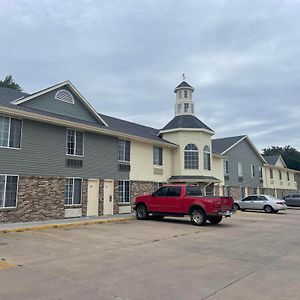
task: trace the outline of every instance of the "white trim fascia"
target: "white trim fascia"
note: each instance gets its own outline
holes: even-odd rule
[[[23,119],[25,118],[45,123],[53,124],[76,129],[80,131],[85,131],[112,136],[119,138],[138,141],[153,145],[162,145],[160,146],[176,149],[178,148],[178,145],[173,144],[164,142],[155,141],[151,139],[139,137],[137,136],[114,131],[108,128],[100,128],[90,125],[88,125],[54,117],[43,115],[37,113],[29,112],[13,108],[0,105],[0,113],[8,115],[16,116]]]
[[[300,174],[300,171],[296,170],[283,167],[273,165],[266,163],[268,164],[263,165],[263,167],[268,167],[266,168],[272,169],[284,171],[289,172],[296,173]]]
[[[280,161],[284,166],[286,168],[287,168],[286,164],[284,160],[280,154],[279,157],[276,163],[277,163],[279,159]]]
[[[97,120],[101,122],[106,126],[108,126],[108,124],[100,117],[96,111],[90,104],[76,88],[69,80],[63,82],[53,86],[49,88],[47,88],[41,91],[28,96],[17,99],[11,102],[11,104],[18,105],[33,99],[37,97],[50,92],[56,89],[60,88],[64,86],[68,86],[76,95],[83,103],[86,108],[92,113]]]
[[[242,141],[246,139],[248,140],[246,141],[248,141],[250,145],[264,163],[267,163],[263,156],[262,155],[257,149],[253,143],[251,142],[250,138],[246,135],[243,137],[235,143],[221,153],[223,155],[231,149],[235,147],[237,145]]]
[[[163,130],[159,131],[158,135],[166,133],[181,131],[188,131],[203,132],[210,133],[208,134],[214,135],[215,133],[216,132],[212,131],[202,128],[174,128],[176,129]]]

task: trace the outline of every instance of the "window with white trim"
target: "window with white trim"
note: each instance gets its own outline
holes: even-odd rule
[[[273,175],[273,169],[270,169],[270,177],[272,180],[274,176]]]
[[[239,177],[243,177],[242,163],[240,162],[238,162],[238,175]]]
[[[180,113],[181,113],[181,104],[177,104],[177,112]]]
[[[20,149],[21,147],[21,140],[22,124],[22,120],[4,116],[0,116],[0,147],[7,148],[11,148]]]
[[[72,104],[74,104],[74,99],[72,94],[66,90],[60,89],[62,90],[58,90],[55,95],[55,99],[61,101]]]
[[[16,175],[6,175],[2,174],[4,175],[0,175],[0,208],[13,208],[17,206],[17,202],[18,184],[18,176]]]
[[[251,177],[254,178],[255,178],[255,166],[253,165],[251,165]]]
[[[279,180],[282,180],[282,173],[280,169],[279,172]]]
[[[224,163],[224,171],[225,175],[228,175],[229,173],[229,164],[228,160],[225,160]]]
[[[184,98],[187,98],[188,97],[188,93],[187,90],[184,90]]]
[[[67,128],[66,135],[66,152],[68,155],[79,156],[84,156],[84,134],[83,132]]]
[[[184,103],[184,111],[185,113],[188,112],[189,107],[189,103]]]
[[[130,203],[130,182],[127,180],[123,180],[125,181],[119,181],[118,190],[118,202],[121,203]]]
[[[259,178],[262,179],[263,178],[263,174],[262,169],[263,171],[262,166],[259,166]]]
[[[211,156],[210,149],[208,145],[207,144],[204,148],[203,153],[204,169],[205,170],[211,170]]]
[[[154,146],[153,147],[153,165],[155,165],[162,166],[163,164],[163,149],[162,147]]]
[[[287,181],[290,181],[289,171],[288,173],[287,171]]]
[[[130,162],[130,141],[124,140],[119,140],[118,147],[118,161],[125,162]]]
[[[199,160],[198,149],[196,145],[192,144],[187,144],[184,151],[184,163],[185,169],[199,169]]]
[[[66,178],[65,181],[64,198],[64,202],[66,206],[79,205],[81,204],[82,196],[82,179],[80,178]]]

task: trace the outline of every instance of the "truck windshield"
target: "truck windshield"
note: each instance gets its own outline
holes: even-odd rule
[[[186,191],[186,195],[189,196],[202,196],[202,194],[201,190],[199,186],[187,186]]]

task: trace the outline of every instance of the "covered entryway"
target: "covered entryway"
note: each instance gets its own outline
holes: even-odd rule
[[[114,192],[114,181],[112,180],[106,179],[108,180],[104,180],[104,194],[103,211],[103,215],[111,215],[113,214]]]
[[[99,212],[99,180],[97,179],[89,179],[88,182],[88,191],[87,210],[87,216],[98,216]]]

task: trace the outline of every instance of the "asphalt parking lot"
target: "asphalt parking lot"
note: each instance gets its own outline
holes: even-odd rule
[[[93,225],[71,228],[4,234],[0,235],[0,300],[69,299],[116,299],[256,299],[300,299],[300,210],[288,210],[277,214],[269,214],[253,212],[238,213],[231,218],[225,220],[219,225],[200,227],[193,226],[185,219],[167,219],[163,221],[141,221],[133,220],[124,222]]]

